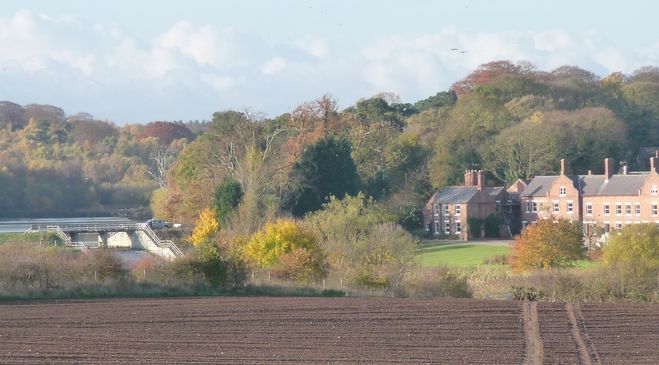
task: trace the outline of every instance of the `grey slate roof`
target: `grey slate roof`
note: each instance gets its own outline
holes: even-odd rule
[[[532,179],[524,190],[521,194],[521,196],[546,196],[555,180],[559,177],[557,176],[537,176]]]
[[[640,175],[635,174],[633,175],[615,175],[611,177],[608,182],[603,182],[595,194],[583,194],[586,195],[610,196],[633,195],[638,195],[638,192],[644,184],[648,176],[647,174]]]
[[[570,176],[574,183],[574,186],[578,188],[583,196],[614,196],[637,195],[639,190],[644,184],[648,174],[629,174],[627,175],[613,175],[607,182],[604,175],[582,175]],[[552,185],[559,176],[537,176],[530,182],[521,195],[524,196],[546,196]]]
[[[474,186],[464,187],[466,186],[448,186],[439,191],[435,203],[442,204],[461,204],[468,203],[478,192],[478,188]],[[503,187],[487,187],[483,190],[487,195],[492,197],[493,199],[503,191]]]

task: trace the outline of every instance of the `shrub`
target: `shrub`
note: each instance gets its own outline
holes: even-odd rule
[[[618,235],[613,235],[604,249],[603,257],[605,265],[626,274],[639,279],[648,276],[656,276],[659,272],[659,228],[654,224],[645,224],[628,226],[621,230]]]
[[[267,224],[262,230],[251,236],[244,249],[244,256],[247,261],[260,268],[273,269],[278,276],[291,278],[297,281],[307,281],[324,276],[325,272],[325,257],[314,234],[291,219],[281,219],[275,222]]]
[[[444,297],[463,298],[471,298],[473,294],[467,282],[467,278],[463,275],[458,274],[449,270],[448,268],[443,267],[424,271],[420,275],[416,282],[412,283],[409,288],[409,295],[413,297],[428,298]]]
[[[571,267],[574,261],[585,257],[582,242],[582,234],[578,225],[567,220],[561,219],[556,222],[549,220],[540,220],[535,224],[528,227],[515,239],[511,261],[512,268],[517,272],[523,272],[535,269],[546,269],[554,267]]]

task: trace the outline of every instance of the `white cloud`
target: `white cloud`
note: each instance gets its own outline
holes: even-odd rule
[[[324,39],[315,37],[309,37],[296,42],[296,45],[305,51],[309,54],[317,58],[322,59],[327,58],[330,52],[329,45]]]
[[[23,103],[38,102],[60,105],[69,112],[86,111],[121,122],[163,119],[207,119],[213,111],[247,106],[274,115],[294,108],[297,104],[327,93],[337,98],[343,106],[351,105],[357,98],[383,91],[398,92],[404,101],[414,101],[445,89],[483,63],[504,59],[514,61],[529,60],[545,71],[566,64],[576,65],[603,75],[617,70],[628,73],[643,65],[656,63],[659,59],[659,41],[629,52],[621,45],[612,44],[596,32],[578,33],[555,29],[538,32],[474,32],[448,27],[426,34],[392,34],[358,44],[351,40],[332,39],[332,47],[323,36],[313,36],[290,42],[270,44],[259,35],[242,29],[194,24],[188,21],[177,22],[150,39],[139,39],[115,24],[90,23],[74,18],[19,12],[10,17],[0,18],[0,84],[4,89],[3,98]]]
[[[287,64],[286,60],[278,56],[276,56],[271,59],[262,65],[261,70],[264,74],[272,75],[278,73],[282,71],[286,68]]]

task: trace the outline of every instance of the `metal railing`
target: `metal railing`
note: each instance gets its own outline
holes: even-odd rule
[[[36,224],[32,225],[29,231],[36,232],[54,232],[64,241],[67,246],[79,249],[84,252],[88,252],[88,248],[83,242],[73,242],[70,237],[66,232],[106,232],[129,231],[141,231],[145,233],[157,247],[169,249],[176,257],[183,256],[183,253],[177,245],[171,240],[161,240],[148,224],[144,223],[120,223],[116,224],[76,224],[54,225]]]
[[[105,223],[107,224],[69,224],[57,225],[61,230],[65,232],[101,232],[122,231],[126,231],[137,230],[141,229],[142,224],[130,223],[117,223],[111,224]],[[34,231],[40,231],[45,230],[52,225],[34,224],[30,227]]]
[[[80,242],[73,242],[68,234],[63,231],[60,226],[54,225],[46,225],[44,229],[39,229],[36,231],[42,231],[53,232],[57,234],[64,242],[67,246],[79,249],[84,252],[88,252],[88,248],[84,243]],[[32,229],[34,230],[34,226]]]
[[[141,224],[141,229],[153,242],[157,246],[163,248],[169,248],[175,256],[183,256],[183,253],[177,245],[173,241],[169,240],[161,240],[148,224]]]

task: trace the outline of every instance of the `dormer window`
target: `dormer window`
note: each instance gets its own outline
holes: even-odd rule
[[[566,188],[564,187],[560,187],[559,190],[559,196],[565,196],[566,194]]]
[[[657,185],[652,185],[651,190],[651,194],[653,195],[657,195],[659,190],[658,189]]]

